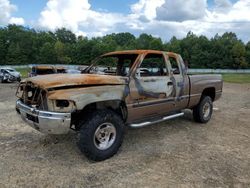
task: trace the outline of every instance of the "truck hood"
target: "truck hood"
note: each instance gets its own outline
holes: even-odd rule
[[[88,74],[52,74],[50,75],[38,76],[30,78],[28,78],[23,82],[30,82],[34,84],[34,85],[44,89],[61,88],[65,88],[78,87],[84,86],[111,85],[122,85],[126,84],[127,77],[113,76],[106,75]]]

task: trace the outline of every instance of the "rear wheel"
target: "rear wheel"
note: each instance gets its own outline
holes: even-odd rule
[[[211,97],[207,96],[202,96],[202,97],[199,103],[193,110],[193,116],[195,121],[201,123],[207,123],[211,118],[213,111],[213,103]]]
[[[81,151],[90,159],[96,161],[101,161],[109,158],[116,154],[120,147],[122,143],[124,131],[124,124],[122,120],[119,115],[118,115],[112,111],[108,110],[100,110],[94,112],[86,122],[81,126],[80,133],[80,140],[78,144]]]

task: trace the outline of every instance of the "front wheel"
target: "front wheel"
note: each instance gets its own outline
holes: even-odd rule
[[[199,103],[195,108],[194,106],[193,112],[193,116],[195,121],[201,123],[207,123],[211,118],[213,110],[213,103],[211,97],[207,96],[202,96],[202,97]]]
[[[124,131],[124,124],[122,120],[119,115],[118,115],[112,111],[108,110],[100,110],[94,112],[86,122],[81,126],[80,133],[80,140],[78,144],[81,151],[90,159],[96,161],[101,161],[109,158],[116,154],[120,147],[122,143]]]

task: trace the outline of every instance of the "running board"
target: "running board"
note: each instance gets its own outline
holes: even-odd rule
[[[134,128],[139,128],[150,125],[157,123],[159,123],[172,119],[183,116],[184,114],[184,112],[180,112],[182,113],[179,113],[163,117],[163,118],[153,121],[149,121],[136,124],[130,124],[127,126]]]

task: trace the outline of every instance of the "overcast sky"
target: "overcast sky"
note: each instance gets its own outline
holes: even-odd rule
[[[174,35],[180,38],[185,36],[189,30],[199,35],[205,35],[210,38],[217,33],[221,34],[227,31],[233,31],[244,41],[250,41],[250,0],[46,0],[0,0],[0,25],[5,26],[10,23],[13,23],[45,30],[54,30],[58,28],[65,27],[71,30],[78,35],[91,36],[102,36],[106,34],[121,32],[131,32],[137,36],[141,33],[146,33],[161,37],[164,41],[168,40]]]

